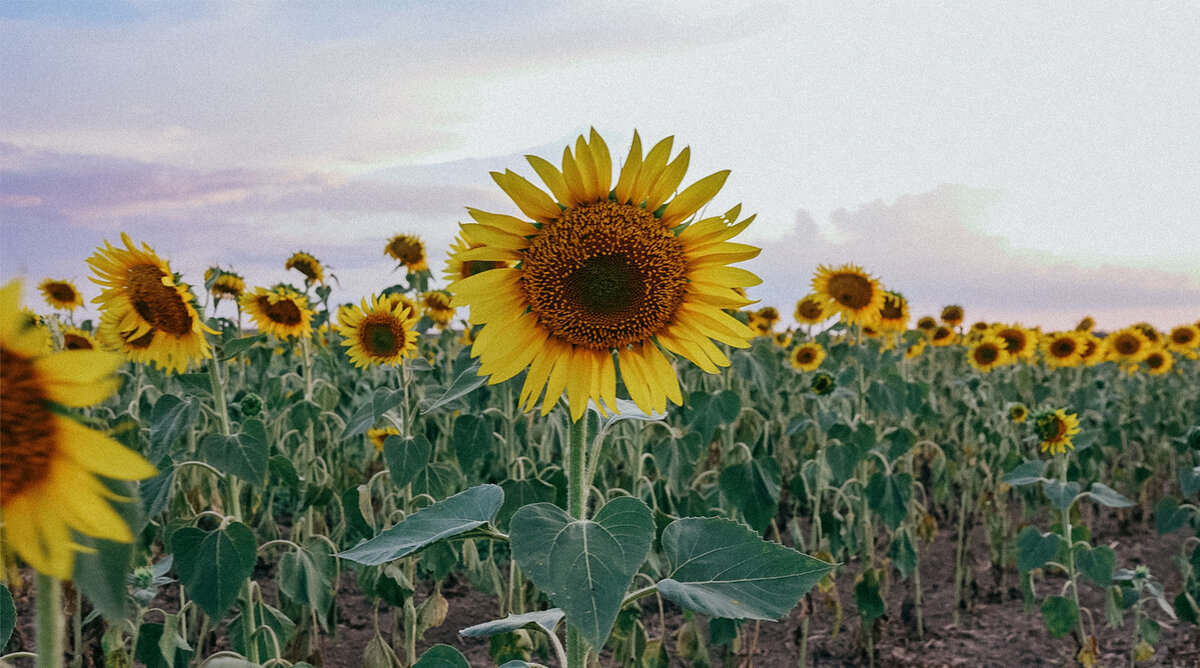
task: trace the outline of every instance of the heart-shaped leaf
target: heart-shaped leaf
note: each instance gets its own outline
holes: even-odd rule
[[[438,644],[426,651],[411,668],[471,668],[466,660],[458,650],[448,645]]]
[[[743,519],[755,530],[761,532],[768,527],[777,514],[781,488],[781,476],[778,464],[773,458],[765,458],[762,462],[753,460],[727,467],[721,473],[719,479],[719,487]]]
[[[395,485],[402,488],[414,479],[419,472],[429,463],[432,447],[425,435],[402,437],[398,435],[389,435],[384,442],[383,451],[385,461],[388,465],[391,478]]]
[[[1068,509],[1072,504],[1082,488],[1078,483],[1073,481],[1065,483],[1059,480],[1046,480],[1043,485],[1043,490],[1046,495],[1051,501],[1053,506],[1060,511]]]
[[[786,615],[809,590],[835,566],[775,543],[765,541],[742,524],[721,518],[685,518],[674,521],[664,530],[661,541],[668,564],[667,577],[656,586],[663,596],[685,608],[718,618],[774,620]]]
[[[1041,567],[1057,554],[1061,539],[1060,535],[1053,533],[1042,534],[1037,528],[1028,525],[1017,535],[1017,566],[1019,571],[1023,573],[1030,570]]]
[[[503,492],[499,486],[487,484],[471,488],[418,511],[377,536],[339,554],[339,557],[370,566],[381,564],[409,555],[440,540],[464,533],[493,522],[503,502]]]
[[[172,535],[171,546],[174,552],[174,567],[181,585],[185,586],[190,597],[214,620],[221,619],[236,597],[239,589],[253,571],[256,560],[257,543],[253,533],[246,525],[235,521],[223,527],[208,532],[192,527],[181,528]]]
[[[533,504],[519,509],[512,518],[510,536],[513,556],[520,568],[566,615],[567,619],[598,651],[606,642],[626,592],[647,554],[655,535],[655,528],[650,510],[641,500],[631,497],[619,497],[607,503],[591,520],[576,520],[556,505],[545,503]]]
[[[201,439],[199,447],[206,461],[220,471],[233,475],[260,486],[265,483],[269,460],[269,448],[263,423],[259,419],[245,420],[240,434],[229,436],[213,433],[207,434]]]
[[[1115,554],[1111,547],[1105,546],[1090,548],[1086,546],[1081,546],[1076,549],[1076,569],[1099,586],[1105,587],[1112,583],[1115,560]]]
[[[1072,599],[1060,596],[1049,596],[1042,605],[1041,611],[1044,623],[1048,631],[1055,637],[1060,637],[1071,631],[1078,620],[1078,608]]]
[[[1094,482],[1088,494],[1091,498],[1102,505],[1109,507],[1128,507],[1133,505],[1132,501],[1101,482]]]
[[[911,474],[905,473],[899,473],[888,475],[878,471],[870,478],[866,491],[870,509],[879,514],[889,528],[895,531],[907,516],[908,510],[908,505],[912,495],[913,483]]]

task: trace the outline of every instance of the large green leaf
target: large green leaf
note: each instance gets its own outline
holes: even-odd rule
[[[240,434],[229,436],[212,433],[206,434],[201,440],[199,446],[207,462],[219,470],[260,486],[266,482],[269,459],[269,449],[264,426],[261,420],[253,419],[244,421]]]
[[[1081,487],[1079,483],[1072,481],[1066,483],[1056,480],[1046,480],[1043,484],[1043,491],[1050,500],[1053,506],[1059,510],[1065,510],[1070,507],[1081,490]]]
[[[765,541],[743,525],[723,518],[684,518],[672,522],[663,532],[661,543],[668,564],[667,577],[657,584],[659,593],[682,607],[715,617],[734,619],[774,620],[786,615],[807,592],[835,566],[775,543]]]
[[[432,450],[432,446],[424,435],[402,437],[398,435],[389,435],[384,442],[383,450],[384,458],[389,468],[391,479],[395,485],[402,488],[414,479],[421,470],[429,462]]]
[[[150,460],[156,461],[169,454],[172,445],[177,441],[192,427],[199,415],[199,405],[189,399],[165,393],[155,403],[150,418]]]
[[[438,644],[426,651],[411,668],[471,668],[466,660],[458,650],[448,645]]]
[[[532,612],[518,615],[510,614],[503,619],[486,622],[469,627],[460,631],[460,635],[471,637],[487,636],[514,631],[524,628],[539,627],[547,634],[553,634],[556,626],[564,618],[564,612],[558,608],[553,608],[549,610]]]
[[[609,502],[590,520],[576,520],[557,506],[547,503],[533,504],[519,509],[512,518],[510,538],[513,556],[520,568],[566,615],[567,619],[598,651],[606,642],[626,592],[647,554],[655,535],[655,528],[650,510],[641,500],[631,497],[619,497]]]
[[[832,475],[832,481],[835,485],[839,485],[854,475],[854,470],[860,458],[860,454],[855,446],[851,444],[835,444],[827,445],[824,449],[825,457]]]
[[[519,480],[507,480],[499,484],[504,492],[504,502],[497,517],[497,524],[502,529],[507,529],[514,513],[523,506],[535,503],[549,503],[554,501],[556,494],[556,490],[554,486],[538,478]]]
[[[1017,568],[1022,573],[1042,566],[1056,555],[1062,539],[1058,534],[1052,533],[1042,534],[1036,527],[1026,526],[1017,536]]]
[[[180,528],[172,535],[171,544],[174,554],[174,569],[189,596],[214,620],[221,619],[236,597],[240,587],[252,574],[256,560],[257,543],[252,531],[244,524],[234,521],[223,527],[210,531],[189,527]]]
[[[860,616],[867,620],[872,620],[883,616],[887,609],[880,590],[879,571],[873,568],[867,568],[857,576],[853,589],[853,593],[856,607]]]
[[[377,565],[412,554],[440,540],[461,534],[493,522],[503,502],[503,492],[498,485],[486,484],[471,488],[416,512],[389,529],[347,551],[340,553],[339,557],[367,565]]]
[[[730,503],[753,529],[760,532],[764,531],[777,514],[781,488],[781,476],[778,464],[773,458],[769,458],[760,463],[757,459],[724,468],[719,477],[719,487]]]
[[[1169,534],[1179,529],[1185,524],[1190,511],[1186,508],[1181,509],[1179,501],[1172,497],[1164,497],[1156,504],[1154,513],[1156,530],[1159,535]]]
[[[491,420],[486,416],[465,413],[460,415],[455,419],[453,427],[453,442],[455,453],[461,468],[465,471],[471,471],[476,464],[483,459],[494,449],[494,435]]]
[[[1042,475],[1045,465],[1043,461],[1039,460],[1030,460],[1019,465],[1002,477],[1002,481],[1011,485],[1020,486],[1034,483],[1043,480]]]
[[[277,574],[277,583],[280,591],[294,602],[310,607],[318,611],[318,618],[322,619],[333,600],[333,590],[331,584],[334,567],[330,552],[329,544],[322,540],[309,538],[299,550],[293,550],[282,555],[279,562]]]
[[[1128,507],[1133,505],[1132,501],[1101,482],[1094,482],[1088,494],[1096,502],[1108,507]]]
[[[1079,572],[1083,574],[1099,586],[1104,587],[1112,583],[1113,574],[1115,563],[1115,554],[1112,548],[1107,546],[1100,546],[1093,548],[1081,545],[1076,548],[1076,566]]]
[[[895,532],[907,515],[913,488],[912,476],[907,473],[886,474],[881,471],[875,473],[871,478],[867,486],[866,492],[869,505],[872,510],[880,515],[886,525]]]
[[[401,390],[392,390],[385,387],[377,388],[370,401],[364,402],[348,419],[342,435],[343,441],[367,432],[385,413],[403,402],[405,393]]]
[[[224,360],[232,358],[251,348],[258,343],[265,342],[267,337],[264,333],[232,340],[223,344],[220,358]]]

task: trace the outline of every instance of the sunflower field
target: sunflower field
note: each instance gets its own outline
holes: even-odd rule
[[[539,186],[512,170],[491,175],[522,216],[470,209],[446,260],[434,263],[420,238],[403,233],[380,243],[407,278],[339,306],[318,248],[281,258],[294,283],[257,287],[230,268],[213,267],[196,279],[178,275],[157,251],[124,235],[85,259],[98,295],[93,318],[78,316],[85,299],[69,280],[41,281],[45,309],[22,304],[20,280],[0,288],[0,416],[0,664],[16,666],[622,666],[1076,664],[1085,666],[1196,665],[1200,660],[1200,321],[1160,331],[1146,322],[1103,333],[1087,318],[1072,331],[1046,332],[1016,323],[968,322],[960,305],[914,320],[905,298],[853,263],[821,266],[786,311],[753,302],[755,247],[734,241],[754,217],[705,211],[729,172],[684,184],[690,153],[667,138],[644,150],[639,135],[618,165],[594,130],[566,149],[560,165],[530,155]]]

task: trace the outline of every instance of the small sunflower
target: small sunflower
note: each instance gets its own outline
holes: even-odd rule
[[[1071,438],[1081,432],[1076,414],[1067,414],[1063,408],[1058,410],[1044,412],[1035,417],[1034,422],[1035,431],[1041,442],[1040,452],[1048,452],[1052,455],[1061,454],[1074,447]]]
[[[420,298],[423,314],[430,318],[440,330],[449,326],[454,316],[455,310],[450,293],[440,290],[436,290],[423,293]]]
[[[854,264],[845,264],[836,268],[820,265],[812,281],[813,290],[831,312],[840,314],[847,324],[875,325],[880,317],[880,312],[884,299],[884,292],[878,281]]]
[[[980,334],[988,331],[992,327],[989,323],[981,320],[973,323],[970,327],[970,332]]]
[[[1041,342],[1042,356],[1048,367],[1054,368],[1075,367],[1083,362],[1082,352],[1084,347],[1084,338],[1080,332],[1076,330],[1070,331],[1054,332],[1043,337]]]
[[[1081,345],[1080,350],[1080,357],[1083,364],[1088,366],[1097,364],[1102,361],[1103,341],[1093,333],[1089,332],[1080,332]]]
[[[929,337],[929,341],[936,347],[946,347],[958,343],[959,337],[957,333],[950,327],[946,325],[939,325],[932,332]]]
[[[937,329],[938,325],[938,320],[931,316],[924,316],[919,318],[915,325],[917,329],[928,334]]]
[[[384,253],[403,265],[410,274],[426,270],[428,267],[424,244],[421,239],[413,235],[399,234],[390,239],[384,249]]]
[[[1029,360],[1037,349],[1037,336],[1035,332],[1018,324],[996,326],[991,333],[1003,340],[1007,350],[1014,360]]]
[[[786,331],[777,333],[774,336],[774,341],[776,345],[782,348],[788,348],[791,344],[793,340],[793,334],[790,329]]]
[[[1025,404],[1017,402],[1010,405],[1008,409],[1008,413],[1009,419],[1015,423],[1024,423],[1029,415],[1029,411]]]
[[[952,327],[956,327],[963,322],[964,314],[962,306],[958,305],[946,305],[941,312],[941,319],[943,323]]]
[[[967,356],[969,364],[980,372],[988,372],[995,368],[1009,363],[1010,356],[1006,348],[1004,339],[994,336],[985,336],[977,341],[968,351]]]
[[[813,375],[810,388],[813,393],[819,396],[827,395],[833,392],[836,388],[836,381],[833,376],[824,372],[819,372]]]
[[[381,428],[372,428],[367,430],[367,437],[376,450],[382,452],[387,437],[391,435],[400,435],[400,430],[393,426],[388,426]]]
[[[907,300],[897,292],[885,291],[883,301],[880,312],[879,329],[885,332],[901,333],[907,330],[909,317],[909,310]]]
[[[67,280],[57,280],[48,278],[39,283],[39,288],[48,304],[53,308],[63,310],[70,311],[83,306],[83,297],[73,283]]]
[[[462,260],[464,253],[479,248],[484,245],[463,231],[451,245],[443,275],[447,281],[452,282],[467,278],[487,270],[508,268],[512,266],[511,261],[501,260]]]
[[[1145,365],[1148,375],[1162,375],[1167,373],[1172,367],[1174,363],[1174,358],[1172,354],[1163,348],[1158,348],[1153,350],[1144,358],[1140,364]]]
[[[768,324],[768,329],[772,329],[779,321],[781,316],[777,309],[771,306],[766,306],[756,311],[754,315],[764,321]]]
[[[906,347],[905,352],[905,359],[914,359],[922,354],[928,344],[928,340],[923,339]]]
[[[302,251],[298,251],[285,261],[285,269],[295,269],[304,275],[306,284],[325,284],[325,278],[324,269],[320,261],[310,254]]]
[[[72,577],[75,554],[85,549],[73,541],[71,531],[106,540],[129,543],[134,536],[122,518],[110,507],[109,500],[128,500],[113,493],[97,476],[121,480],[142,480],[157,473],[149,463],[107,436],[86,427],[65,414],[63,407],[80,408],[98,404],[119,388],[114,372],[124,362],[119,355],[99,350],[70,350],[46,355],[42,337],[20,316],[20,283],[14,280],[0,289],[0,497],[0,517],[6,540],[20,556],[39,573],[62,579]]]
[[[591,399],[615,409],[618,372],[633,401],[644,411],[665,412],[666,402],[683,403],[676,372],[662,350],[673,352],[712,373],[731,362],[713,341],[746,348],[754,332],[726,312],[750,303],[733,289],[757,285],[761,280],[746,270],[727,265],[757,256],[759,249],[728,241],[750,224],[752,217],[737,223],[740,205],[723,215],[695,220],[695,214],[717,194],[729,173],[720,171],[680,190],[691,154],[687,147],[671,160],[672,138],[663,139],[643,155],[641,139],[635,132],[630,152],[613,183],[613,161],[602,138],[594,130],[565,151],[561,168],[535,155],[527,159],[549,189],[549,194],[512,171],[492,176],[528,219],[468,209],[476,224],[462,226],[486,245],[460,254],[460,259],[509,260],[517,266],[489,271],[452,283],[455,305],[469,306],[471,323],[484,325],[471,351],[482,360],[481,372],[494,384],[529,369],[519,402],[529,410],[543,394],[542,413],[548,413],[566,391],[571,418],[579,419]]]
[[[1162,334],[1148,322],[1140,322],[1130,326],[1141,331],[1152,345],[1159,345],[1163,340]]]
[[[1194,325],[1183,325],[1172,328],[1168,336],[1168,346],[1174,351],[1189,357],[1193,357],[1198,347],[1200,347],[1200,330]]]
[[[280,339],[294,337],[309,336],[312,332],[312,323],[313,312],[309,307],[306,298],[287,286],[278,286],[270,290],[261,287],[245,292],[240,300],[241,307],[251,318],[260,331]]]
[[[98,347],[95,340],[90,333],[82,329],[75,327],[65,327],[62,333],[62,349],[67,350],[90,350]]]
[[[794,369],[802,371],[812,371],[818,368],[824,359],[826,355],[824,348],[818,343],[810,342],[795,347],[792,351],[790,357],[791,364]]]
[[[1151,345],[1143,331],[1136,327],[1129,327],[1109,335],[1104,339],[1105,355],[1108,361],[1112,361],[1127,367],[1141,362],[1150,351]]]
[[[747,325],[758,337],[764,337],[772,335],[771,325],[769,321],[759,317],[756,314],[752,313],[748,316]]]
[[[348,347],[347,354],[355,367],[366,368],[373,365],[398,366],[404,357],[409,356],[416,350],[417,334],[414,329],[418,318],[414,311],[398,302],[387,298],[372,296],[369,300],[364,297],[360,306],[339,317],[339,330],[344,339],[342,345]]]
[[[90,279],[104,289],[92,302],[100,304],[102,313],[96,336],[109,347],[119,350],[135,363],[150,364],[179,373],[185,371],[190,363],[211,358],[211,349],[203,334],[217,332],[205,325],[193,305],[195,298],[188,285],[181,282],[173,275],[167,262],[160,258],[145,242],[138,250],[127,234],[121,233],[125,248],[114,247],[108,242],[87,260],[96,275]]]
[[[233,272],[220,269],[215,266],[206,270],[205,275],[205,280],[214,299],[219,302],[223,299],[230,299],[236,304],[241,297],[245,290],[245,283],[243,277]]]
[[[799,300],[796,307],[794,317],[798,323],[806,325],[815,325],[823,322],[833,315],[825,306],[824,301],[816,294],[810,294]]]
[[[1080,332],[1091,332],[1095,326],[1095,322],[1093,318],[1085,315],[1075,327],[1075,331]]]

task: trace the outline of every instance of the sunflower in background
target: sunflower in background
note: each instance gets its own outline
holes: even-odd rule
[[[1195,325],[1183,325],[1172,328],[1167,338],[1169,349],[1176,353],[1191,359],[1195,359],[1197,348],[1200,347],[1200,329]]]
[[[96,342],[91,333],[76,327],[70,326],[65,328],[62,333],[62,349],[67,350],[90,350],[98,347]]]
[[[71,531],[106,540],[129,543],[133,537],[129,528],[109,504],[109,500],[127,500],[114,494],[97,476],[120,480],[142,480],[158,472],[139,455],[69,417],[61,407],[83,408],[104,401],[116,391],[119,383],[113,373],[124,363],[120,355],[98,350],[71,350],[45,355],[44,338],[22,317],[19,301],[20,283],[14,280],[0,289],[0,434],[4,435],[0,455],[0,516],[6,540],[27,563],[42,574],[60,579],[72,578],[75,554],[85,549],[72,540]]]
[[[1172,354],[1163,348],[1155,348],[1147,354],[1140,364],[1146,366],[1146,372],[1150,375],[1162,375],[1167,373],[1172,367],[1174,363],[1174,358]]]
[[[58,280],[46,278],[39,284],[39,288],[48,304],[53,308],[70,312],[83,306],[83,297],[73,283],[67,280]]]
[[[881,331],[893,333],[902,333],[907,330],[910,316],[907,300],[899,293],[892,291],[885,291],[880,311],[880,317],[878,326]]]
[[[948,305],[943,308],[940,316],[943,323],[953,328],[958,326],[964,321],[964,314],[962,306],[958,305]]]
[[[1091,366],[1099,363],[1103,361],[1103,340],[1091,332],[1081,332],[1080,335],[1081,342],[1080,355],[1082,363],[1086,366]]]
[[[422,294],[420,298],[421,309],[424,315],[430,318],[439,329],[445,329],[449,327],[455,313],[455,308],[450,294],[442,290],[434,290]]]
[[[936,347],[947,347],[959,343],[959,335],[950,327],[946,325],[940,325],[929,335],[929,340],[932,345]]]
[[[312,255],[306,252],[298,251],[285,261],[285,269],[289,270],[294,269],[300,272],[305,278],[306,285],[321,284],[325,284],[325,273],[321,262]]]
[[[795,347],[792,351],[790,357],[791,366],[796,370],[805,371],[812,371],[818,368],[826,356],[826,352],[822,346],[818,343],[810,342]]]
[[[830,374],[822,372],[817,372],[812,378],[810,388],[813,393],[819,396],[824,396],[832,393],[836,388],[836,381]]]
[[[872,326],[879,321],[880,313],[884,300],[884,292],[879,282],[856,265],[846,264],[836,268],[820,265],[812,281],[812,289],[824,303],[827,310],[840,315],[847,325],[858,324]]]
[[[749,321],[749,326],[756,331],[759,336],[768,336],[772,334],[774,326],[780,321],[780,315],[777,309],[771,306],[766,306],[751,314]]]
[[[211,267],[205,271],[205,282],[214,299],[218,303],[224,299],[231,299],[236,305],[246,289],[243,277],[231,271],[223,270],[218,267]]]
[[[1164,341],[1164,337],[1157,329],[1147,322],[1140,322],[1130,326],[1141,331],[1149,342],[1154,346],[1160,346]]]
[[[411,356],[416,349],[417,334],[414,330],[418,317],[415,311],[397,301],[372,295],[370,299],[364,298],[359,306],[339,315],[339,330],[344,339],[341,344],[349,349],[345,352],[356,367],[365,368],[376,365],[398,366],[406,356]]]
[[[240,301],[241,307],[250,317],[260,331],[280,339],[312,335],[312,323],[313,311],[309,308],[307,299],[289,287],[281,285],[269,290],[261,286],[244,293]]]
[[[1076,414],[1067,414],[1064,409],[1044,412],[1035,417],[1034,422],[1035,431],[1041,443],[1040,452],[1048,452],[1052,455],[1063,454],[1069,449],[1075,449],[1071,438],[1081,432]]]
[[[1077,330],[1071,331],[1054,332],[1043,337],[1041,341],[1042,358],[1050,369],[1074,367],[1082,363],[1085,335]]]
[[[211,349],[203,334],[217,332],[206,326],[193,306],[195,299],[188,286],[173,275],[167,262],[160,258],[145,242],[138,250],[127,234],[121,233],[125,248],[114,247],[108,242],[87,260],[96,275],[91,280],[103,288],[101,294],[91,301],[100,305],[102,313],[96,337],[110,347],[123,353],[134,363],[153,364],[165,370],[183,373],[190,363],[211,358]]]
[[[1085,315],[1075,327],[1075,331],[1080,332],[1091,332],[1095,326],[1095,322],[1093,318]]]
[[[801,324],[810,326],[820,324],[829,319],[834,314],[825,307],[825,302],[815,293],[806,296],[798,301],[795,311],[794,316],[797,322]]]
[[[1151,351],[1151,344],[1142,330],[1136,327],[1129,327],[1110,334],[1103,340],[1104,348],[1104,356],[1107,361],[1115,362],[1130,372]]]
[[[1008,414],[1010,420],[1015,423],[1024,423],[1028,417],[1029,411],[1025,404],[1017,402],[1009,405]]]
[[[428,269],[424,243],[419,237],[405,234],[398,234],[389,239],[384,249],[384,254],[391,257],[405,267],[409,273],[416,273]]]
[[[915,324],[916,329],[925,333],[928,335],[933,333],[938,327],[938,320],[930,316],[922,316]]]
[[[1038,347],[1038,339],[1035,332],[1018,324],[1008,325],[998,325],[991,330],[992,334],[1005,342],[1006,348],[1013,361],[1026,361],[1032,358]]]
[[[993,335],[988,335],[977,340],[968,350],[967,357],[969,364],[981,373],[989,372],[993,369],[1009,363],[1011,358],[1003,339]]]
[[[777,333],[774,336],[774,341],[777,346],[781,348],[788,348],[791,344],[793,340],[793,331],[790,329]]]
[[[924,352],[929,340],[924,338],[910,345],[905,348],[905,358],[910,360],[919,357]]]
[[[565,390],[572,420],[580,418],[590,399],[615,411],[618,369],[632,400],[644,411],[665,412],[666,401],[683,404],[676,372],[659,347],[687,359],[713,374],[731,362],[713,340],[744,349],[755,333],[728,313],[751,303],[733,290],[760,284],[757,276],[728,264],[756,257],[760,249],[730,242],[754,217],[736,223],[740,205],[721,215],[693,221],[693,216],[717,194],[729,173],[719,171],[679,191],[691,157],[686,147],[672,160],[673,138],[663,139],[644,154],[638,133],[613,185],[611,153],[595,130],[564,151],[561,170],[544,158],[527,156],[549,193],[511,171],[491,175],[528,219],[468,209],[475,223],[462,225],[463,232],[483,241],[483,246],[457,254],[460,260],[510,261],[519,266],[484,272],[450,284],[455,305],[469,306],[471,323],[483,325],[471,350],[482,362],[480,373],[497,383],[529,369],[519,402],[528,410],[544,395],[542,414],[550,412]]]
[[[400,435],[399,429],[393,426],[378,428],[369,428],[367,432],[368,441],[372,444],[376,451],[382,452],[386,439],[392,435]]]

